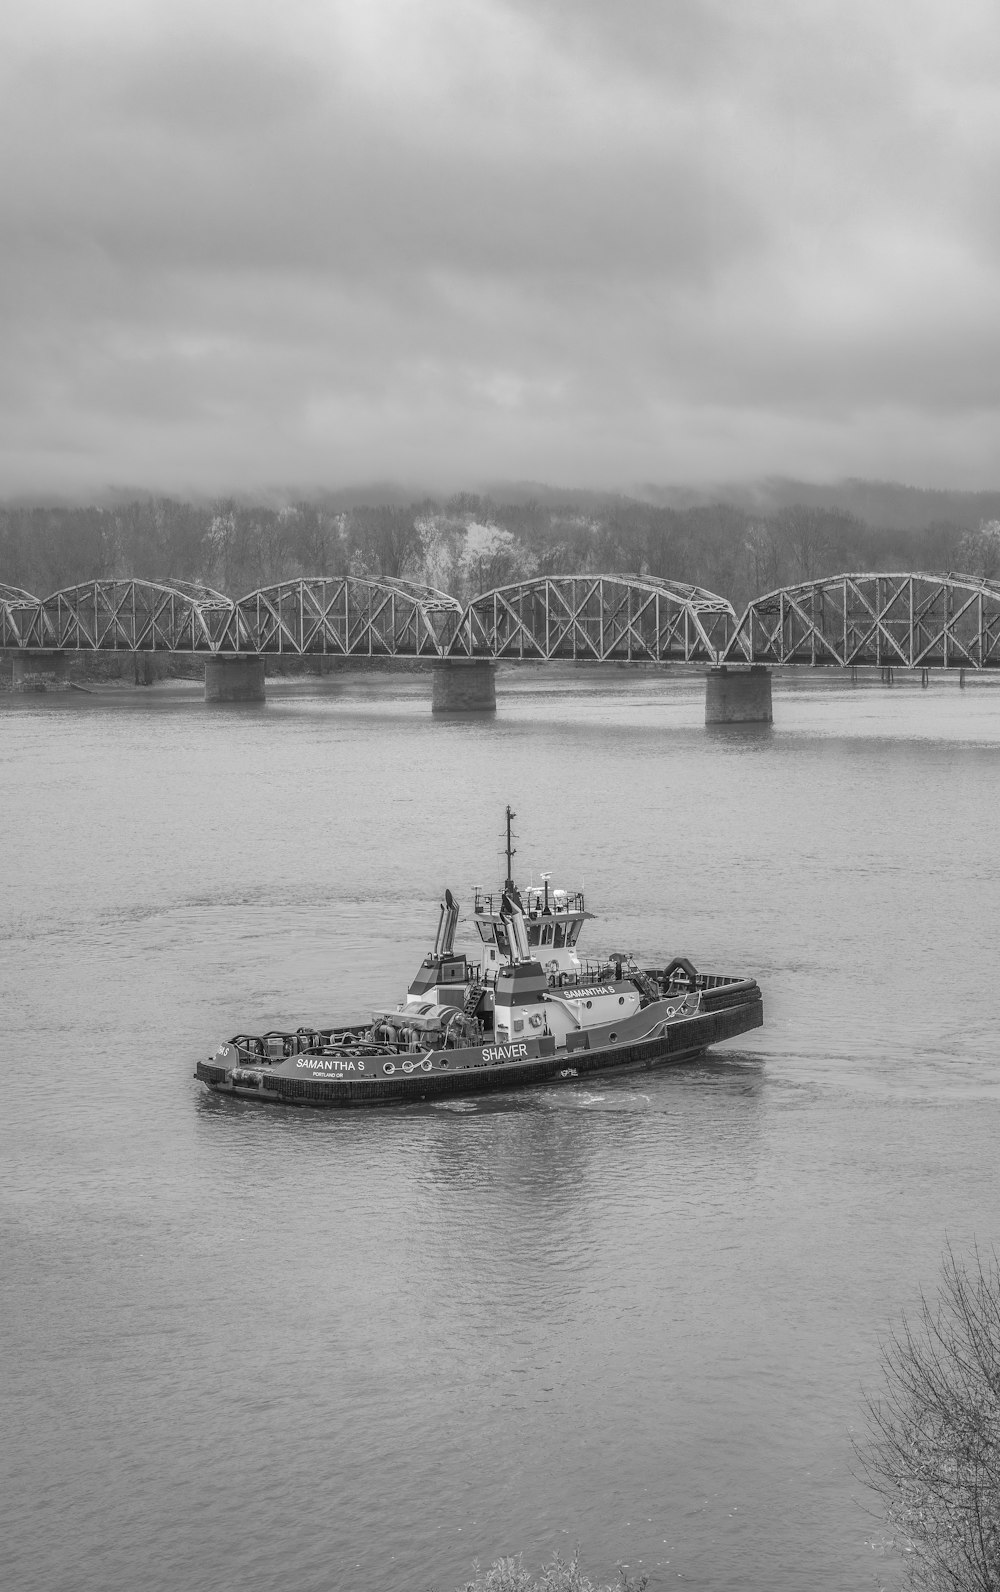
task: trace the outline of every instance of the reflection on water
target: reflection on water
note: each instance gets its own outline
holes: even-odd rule
[[[386,677],[275,687],[264,710],[208,711],[190,692],[1,702],[0,811],[3,815],[0,986],[8,1054],[0,1148],[3,1444],[0,1466],[12,1584],[21,1589],[241,1588],[449,1587],[501,1551],[539,1557],[579,1543],[593,1572],[609,1576],[619,1555],[662,1588],[678,1577],[707,1588],[855,1588],[871,1573],[848,1440],[885,1320],[934,1277],[943,1240],[992,1242],[997,1229],[993,947],[998,865],[988,830],[1000,758],[1000,695],[988,687],[854,688],[839,680],[778,685],[773,728],[705,733],[699,679],[530,670],[501,674],[497,721],[431,719],[424,680]],[[505,801],[518,811],[519,865],[584,888],[601,921],[589,932],[660,964],[680,950],[703,966],[755,974],[765,988],[766,1028],[701,1062],[656,1074],[563,1084],[523,1095],[338,1116],[211,1100],[190,1078],[195,1059],[242,1025],[335,1020],[399,995],[433,937],[439,893],[497,881]]]

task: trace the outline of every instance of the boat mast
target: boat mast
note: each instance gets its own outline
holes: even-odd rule
[[[512,859],[517,849],[512,847],[512,836],[511,827],[512,821],[516,816],[508,804],[506,808],[506,849],[507,875],[504,887],[509,890],[514,890],[514,883],[512,875]]]

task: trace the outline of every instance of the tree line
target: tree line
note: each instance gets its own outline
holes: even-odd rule
[[[765,591],[843,571],[887,569],[957,571],[1000,577],[1000,522],[934,521],[919,527],[875,526],[848,509],[797,503],[764,513],[724,501],[683,508],[658,506],[635,498],[577,494],[569,501],[504,502],[471,493],[445,499],[348,505],[317,500],[276,507],[227,499],[200,504],[159,496],[102,507],[0,506],[0,581],[42,596],[90,579],[134,578],[197,581],[233,596],[297,576],[363,576],[408,578],[449,592],[463,601],[491,587],[535,576],[601,572],[656,576],[697,584],[729,598],[737,609]]]

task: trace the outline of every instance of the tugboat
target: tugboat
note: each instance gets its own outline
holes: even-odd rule
[[[444,892],[434,946],[421,963],[402,1003],[346,1025],[237,1035],[196,1066],[195,1074],[213,1093],[273,1103],[330,1107],[349,1107],[454,1096],[568,1080],[624,1068],[645,1068],[692,1059],[712,1045],[763,1025],[762,996],[755,979],[697,971],[688,959],[676,956],[665,968],[641,968],[632,956],[615,953],[594,962],[581,960],[576,946],[588,913],[583,894],[549,888],[549,878],[519,891],[512,878],[511,809],[507,808],[507,879],[497,897],[475,890],[473,917],[484,952],[481,962],[454,948],[460,908],[450,890]]]

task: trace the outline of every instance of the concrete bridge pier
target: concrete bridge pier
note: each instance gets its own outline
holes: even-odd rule
[[[134,682],[137,686],[149,687],[155,683],[154,655],[149,652],[135,652],[133,656]]]
[[[706,698],[705,725],[755,723],[773,723],[771,671],[760,665],[753,665],[748,669],[736,669],[725,666],[711,668],[706,675]]]
[[[240,703],[265,701],[265,659],[259,655],[244,654],[231,656],[214,655],[206,659],[204,701],[212,703]]]
[[[496,709],[495,679],[496,665],[492,661],[479,659],[449,659],[434,663],[433,672],[432,713],[494,713]]]
[[[64,651],[56,650],[26,652],[14,651],[12,655],[12,690],[17,691],[43,691],[49,688],[68,685],[68,660]]]

